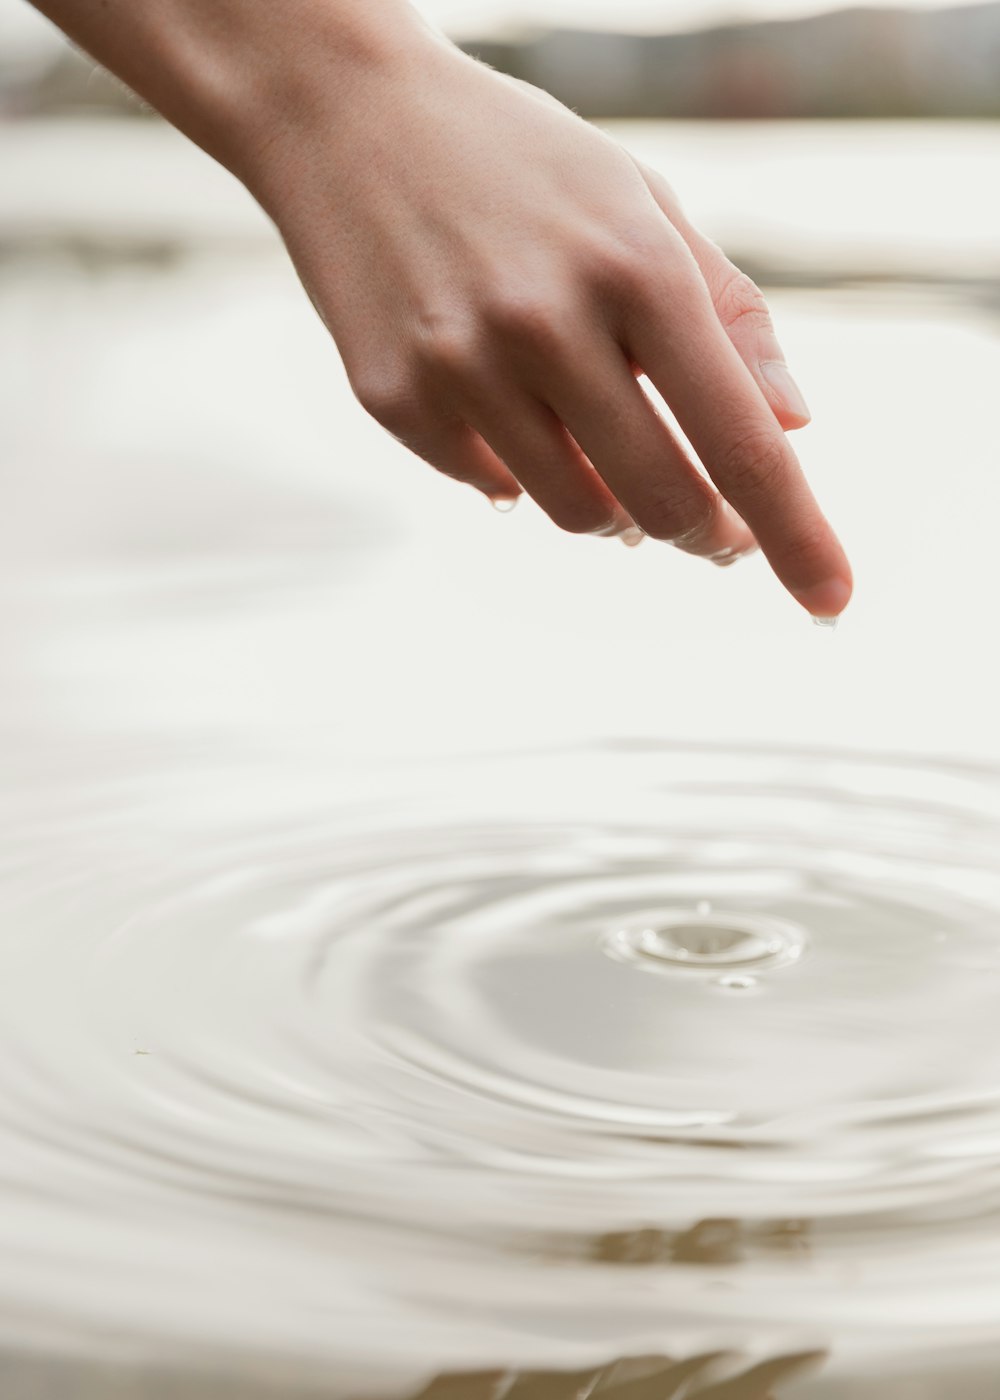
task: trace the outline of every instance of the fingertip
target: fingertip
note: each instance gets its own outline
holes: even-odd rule
[[[816,619],[828,621],[838,618],[847,606],[852,596],[853,586],[849,577],[837,575],[805,588],[792,590],[794,598]]]
[[[810,425],[812,421],[811,414],[793,414],[775,407],[775,417],[785,433],[797,431]]]

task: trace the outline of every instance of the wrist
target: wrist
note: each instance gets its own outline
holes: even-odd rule
[[[297,10],[295,24],[282,25],[265,15],[259,28],[229,45],[218,64],[203,64],[204,138],[194,138],[241,179],[266,205],[268,188],[308,144],[309,132],[317,132],[331,162],[342,145],[346,151],[359,124],[376,120],[387,99],[448,44],[403,0],[306,0]]]

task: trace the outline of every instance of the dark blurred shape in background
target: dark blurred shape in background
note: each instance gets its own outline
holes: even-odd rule
[[[1000,1],[985,4],[924,11],[878,8],[842,10],[799,19],[725,25],[680,34],[631,34],[579,29],[541,30],[506,39],[467,40],[463,46],[495,67],[540,86],[585,116],[703,118],[886,117],[1000,117]],[[82,56],[64,48],[34,67],[0,62],[0,115],[104,110],[143,112],[131,96]]]
[[[995,117],[1000,115],[1000,2],[924,12],[889,9],[842,10],[803,19],[721,26],[690,33],[643,35],[563,30],[528,36],[519,41],[471,43],[465,46],[496,67],[544,88],[587,116],[706,118],[881,117]]]

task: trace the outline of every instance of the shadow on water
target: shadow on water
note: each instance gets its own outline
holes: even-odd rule
[[[813,1373],[823,1365],[823,1352],[794,1353],[748,1364],[726,1352],[711,1352],[680,1360],[658,1355],[627,1357],[586,1370],[529,1370],[497,1369],[443,1374],[414,1394],[379,1396],[377,1400],[773,1400],[780,1400],[785,1384]],[[188,1371],[149,1371],[100,1363],[82,1364],[64,1359],[36,1357],[0,1358],[0,1388],[9,1400],[117,1400],[263,1400],[338,1400],[345,1393],[337,1382],[313,1381],[302,1386],[285,1381],[222,1376],[194,1378]],[[356,1394],[350,1400],[372,1400],[371,1394]]]
[[[725,1353],[713,1352],[681,1360],[658,1356],[628,1357],[599,1368],[580,1371],[479,1372],[439,1377],[417,1395],[416,1400],[680,1400],[681,1396],[701,1400],[770,1400],[780,1386],[816,1369],[824,1360],[822,1352],[806,1352],[779,1357],[734,1369],[734,1359]]]

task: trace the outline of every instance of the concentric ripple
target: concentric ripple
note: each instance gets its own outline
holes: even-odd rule
[[[792,963],[800,956],[806,939],[801,929],[785,921],[768,916],[748,915],[727,910],[713,912],[709,901],[699,901],[693,910],[653,911],[646,921],[610,931],[603,942],[607,954],[649,971],[693,973],[715,976],[717,986],[746,989],[756,984],[751,974]]]
[[[346,1388],[378,1380],[396,1393],[429,1371],[503,1364],[596,1364],[644,1349],[682,1356],[721,1345],[752,1354],[829,1348],[829,1375],[901,1377],[1000,1352],[995,1282],[1000,1265],[1000,784],[993,773],[809,753],[634,746],[500,760],[361,782],[329,812],[271,830],[258,809],[184,851],[141,843],[124,863],[85,821],[23,840],[39,859],[12,872],[0,972],[0,1160],[5,1196],[21,1204],[0,1223],[0,1307],[8,1337],[138,1335],[150,1355],[279,1356],[289,1378],[319,1369]],[[391,1358],[377,1343],[392,1328]]]

